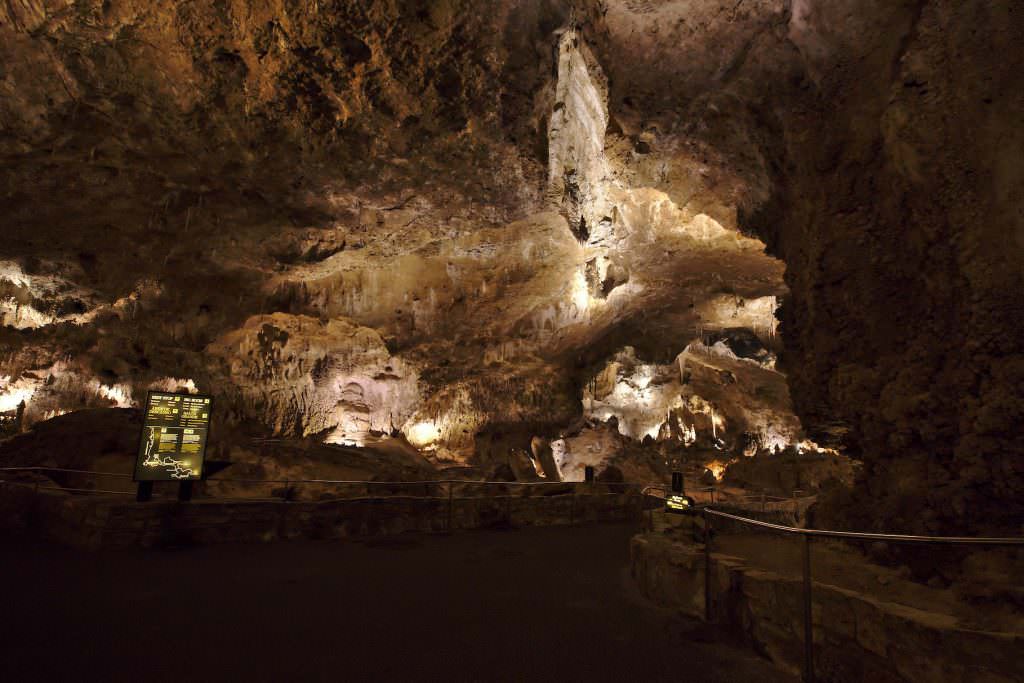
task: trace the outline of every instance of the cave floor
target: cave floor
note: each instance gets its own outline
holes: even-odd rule
[[[793,680],[719,632],[650,605],[635,593],[628,576],[628,539],[637,530],[632,524],[467,532],[447,537],[415,535],[363,542],[321,541],[90,553],[46,545],[6,542],[0,551],[3,572],[0,680],[461,680],[619,680],[784,681]]]

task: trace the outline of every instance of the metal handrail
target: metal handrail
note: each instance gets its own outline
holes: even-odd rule
[[[522,487],[539,486],[562,486],[587,483],[585,482],[559,481],[549,481],[531,482],[453,479],[411,480],[344,480],[322,479],[254,479],[217,477],[203,480],[208,482],[270,484],[298,484],[307,483],[312,484],[395,485],[464,484],[486,486],[518,486]],[[0,467],[0,472],[31,471],[71,473],[130,478],[130,474],[41,466],[16,466],[12,467]],[[646,484],[639,482],[594,482],[594,485],[628,487],[641,487]]]
[[[131,474],[85,470],[39,466],[16,466],[14,467],[0,467],[0,471],[33,471],[60,472],[86,474],[101,476],[107,476],[123,478],[130,478]]]
[[[788,502],[794,500],[793,496],[788,497],[771,495],[751,494],[746,494],[740,497],[744,500],[748,500],[772,502]]]
[[[646,506],[646,499],[648,496],[657,497],[664,499],[667,495],[670,489],[668,485],[659,485],[653,484],[644,487],[641,491],[640,494],[643,501],[642,506]],[[653,518],[654,508],[650,508],[648,516],[648,530],[653,530]],[[652,496],[651,492],[656,490],[660,491],[662,495],[660,496]]]
[[[1007,547],[1024,546],[1024,538],[970,537],[929,536],[840,531],[796,528],[762,521],[731,514],[705,507],[703,513],[705,524],[705,617],[708,622],[712,621],[711,571],[712,519],[718,517],[752,526],[803,537],[803,600],[804,648],[803,679],[810,683],[814,681],[811,562],[810,546],[812,538],[817,538],[945,545],[979,545],[993,547]]]
[[[705,508],[704,513],[751,525],[787,533],[816,537],[834,538],[852,540],[882,541],[900,543],[924,543],[1002,546],[1013,546],[1024,545],[1024,538],[982,537],[919,536],[915,535],[833,531],[829,530],[804,529],[755,520],[711,509]]]
[[[445,530],[450,533],[453,527],[453,483],[496,484],[518,483],[522,484],[541,483],[562,483],[572,485],[569,493],[570,507],[569,524],[575,526],[578,489],[574,484],[582,482],[500,482],[449,480],[433,480],[427,482],[410,482],[413,483],[448,483],[446,495],[432,495],[419,496],[413,495],[363,496],[339,499],[332,501],[310,501],[316,504],[339,501],[352,502],[406,501],[414,500],[447,501]],[[37,492],[43,490],[53,490],[97,494],[134,495],[130,492],[45,486],[36,483],[0,480],[0,484],[11,484],[16,486],[31,487]],[[512,516],[511,501],[518,497],[506,492],[504,495],[470,498],[462,498],[462,500],[474,500],[505,501],[505,521],[511,524]],[[598,492],[588,491],[583,497],[587,499],[623,496],[622,492]],[[247,498],[239,499],[225,498],[220,501],[266,502],[279,500],[276,498]],[[520,499],[533,501],[546,500],[553,501],[556,497],[542,498],[527,496]],[[0,468],[8,471],[23,469],[47,469],[53,471],[63,471],[58,468]],[[368,484],[380,482],[335,482],[338,483],[351,483]],[[409,482],[388,482],[392,484],[404,484]],[[607,482],[622,484],[626,486],[626,482]],[[638,484],[628,484],[634,486],[641,486]]]
[[[672,487],[668,484],[647,484],[643,490],[643,491],[652,490],[658,490],[667,493]],[[717,487],[711,486],[705,487],[688,487],[684,490],[691,492],[707,493],[721,490]]]
[[[571,481],[551,482],[530,482],[487,480],[436,479],[432,480],[397,480],[393,481],[377,480],[342,480],[320,479],[256,479],[224,478],[218,477],[203,480],[208,482],[237,483],[263,483],[270,484],[274,483],[293,484],[299,483],[326,484],[349,484],[360,485],[364,484],[385,485],[418,485],[441,484],[454,484],[520,486],[562,486],[587,483],[582,481],[576,482]],[[644,484],[637,482],[593,482],[597,485],[626,487],[631,486],[638,487]]]
[[[796,495],[805,493],[804,490],[794,490],[792,497],[777,496],[764,494],[748,494],[740,496],[735,500],[728,501],[734,504],[743,504],[760,502],[763,506],[767,503],[794,503],[816,497],[812,494],[801,496]],[[715,501],[714,496],[715,492],[721,493],[720,487],[712,486],[693,488],[687,488],[687,491],[695,493],[711,493],[711,505],[721,501]],[[668,485],[648,485],[641,491],[641,495],[651,495],[648,491],[660,491],[663,499],[669,490]]]
[[[133,492],[118,491],[98,489],[86,489],[57,486],[47,486],[34,483],[16,481],[0,480],[0,485],[12,485],[17,486],[30,487],[35,491],[39,491],[50,490],[66,492],[76,492],[93,494],[126,495],[134,495]]]
[[[56,486],[40,486],[35,489],[38,490],[53,490],[65,492],[66,491],[83,493],[107,495],[114,495],[135,496],[134,492],[117,491],[97,489],[88,489],[72,488]]]
[[[452,529],[452,520],[455,485],[508,487],[505,494],[480,496],[489,500],[505,500],[506,519],[512,521],[511,501],[518,496],[510,495],[509,487],[568,487],[571,500],[570,513],[570,524],[576,524],[576,500],[580,482],[519,482],[448,479],[392,481],[310,479],[238,479],[218,478],[205,480],[211,482],[254,484],[284,484],[287,490],[296,484],[362,485],[368,488],[366,496],[349,497],[343,500],[361,501],[434,500],[447,501],[447,516],[446,529]],[[418,496],[405,494],[372,495],[370,489],[373,485],[384,486],[403,486],[442,485],[447,488],[446,494]],[[103,476],[130,477],[126,474],[39,466],[0,467],[0,472],[32,471],[39,472],[61,472]],[[618,496],[640,488],[645,484],[630,482],[592,482],[613,491],[595,494],[599,497]],[[54,490],[93,494],[135,495],[130,492],[46,486],[40,486],[38,482],[34,484],[34,490]],[[266,501],[275,500],[279,498],[240,498],[220,497],[219,500]],[[33,484],[12,481],[6,483],[29,486]],[[593,498],[595,493],[588,490],[586,497]],[[285,502],[292,502],[286,493]],[[535,496],[523,496],[532,500]]]

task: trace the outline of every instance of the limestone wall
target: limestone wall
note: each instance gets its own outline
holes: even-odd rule
[[[9,532],[29,530],[48,539],[77,547],[96,549],[173,546],[231,542],[261,542],[304,539],[331,539],[396,534],[409,531],[440,532],[448,530],[448,501],[444,498],[395,497],[350,499],[316,502],[241,501],[154,501],[143,505],[124,499],[35,494],[22,487],[8,487],[0,493],[0,511],[16,511],[20,514],[5,515]],[[639,516],[642,498],[634,494],[596,494],[590,495],[466,498],[452,499],[451,530],[463,530],[505,525],[532,526],[630,520]]]
[[[956,627],[953,617],[910,608],[816,581],[812,584],[816,675],[818,680],[842,681],[966,683],[1018,681],[1024,679],[1024,665],[1019,658],[1024,649],[1024,635],[976,631]],[[802,581],[747,566],[741,558],[712,554],[712,615],[715,622],[727,624],[759,651],[780,666],[798,674],[803,656]],[[648,533],[634,537],[631,544],[631,573],[643,594],[657,603],[678,609],[681,613],[704,619],[705,565],[702,546],[677,542],[661,534]]]

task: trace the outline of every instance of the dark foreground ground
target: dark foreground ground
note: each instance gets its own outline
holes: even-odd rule
[[[318,541],[247,546],[219,546],[173,550],[91,553],[6,541],[0,551],[2,611],[0,618],[0,680],[104,681],[489,680],[592,680],[789,681],[767,663],[696,622],[686,621],[651,606],[633,593],[628,578],[628,539],[634,528],[624,525],[475,532],[446,537],[412,536],[369,543]]]

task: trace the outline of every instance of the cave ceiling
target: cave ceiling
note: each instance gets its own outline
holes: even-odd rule
[[[579,408],[567,393],[594,366],[628,344],[655,358],[671,359],[703,330],[745,327],[774,333],[774,301],[783,294],[782,264],[736,227],[738,206],[764,192],[760,168],[738,173],[691,137],[622,103],[654,101],[658,39],[646,52],[633,35],[654,33],[666,20],[642,3],[498,3],[499,11],[481,15],[457,3],[226,3],[208,6],[171,3],[29,3],[5,10],[3,167],[5,234],[1,244],[6,332],[13,348],[4,365],[8,382],[55,367],[91,387],[120,387],[128,403],[150,384],[186,379],[203,389],[231,395],[242,411],[288,434],[383,430],[445,410],[458,393],[473,431],[509,407],[507,419],[568,421]],[[73,409],[76,398],[42,390],[35,403],[40,414]],[[542,396],[528,406],[501,395],[507,385]],[[604,64],[634,60],[640,68],[622,74]],[[700,88],[708,73],[674,75]],[[620,58],[601,60],[597,44]]]
[[[151,386],[214,392],[232,421],[257,423],[274,434],[349,443],[391,431],[457,459],[470,457],[488,427],[518,423],[551,437],[612,404],[585,387],[610,373],[635,388],[634,371],[658,376],[688,363],[730,377],[786,372],[775,421],[799,437],[797,413],[814,433],[852,434],[858,449],[904,447],[954,456],[959,432],[981,434],[985,402],[937,408],[934,430],[903,426],[928,399],[906,402],[907,386],[941,376],[957,396],[1009,393],[1015,365],[996,388],[980,386],[994,357],[971,356],[978,372],[941,375],[969,353],[952,320],[1004,321],[1015,305],[1024,239],[987,241],[982,236],[1012,222],[1020,175],[1012,159],[993,162],[994,195],[963,169],[991,159],[1020,106],[1012,64],[991,61],[1020,34],[1020,20],[977,3],[845,1],[825,6],[802,0],[497,0],[486,4],[465,0],[180,3],[169,0],[19,0],[0,7],[0,412],[26,398],[31,421],[87,406],[134,405]],[[713,346],[739,328],[759,341],[771,363]],[[979,81],[944,68],[955,53],[988,78]],[[927,335],[948,339],[948,351],[907,355]],[[980,125],[972,137],[941,113],[947,105]],[[994,217],[975,233],[969,209],[985,203]],[[910,294],[892,315],[880,314],[896,291]],[[989,28],[985,50],[978,35],[941,26]],[[1003,356],[1013,356],[1021,335],[1010,335]],[[722,402],[748,400],[719,386]]]

